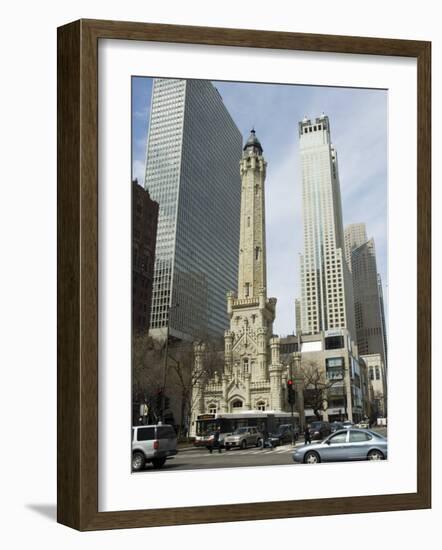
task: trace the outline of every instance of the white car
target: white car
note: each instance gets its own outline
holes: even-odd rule
[[[175,431],[171,425],[162,424],[134,426],[132,430],[132,471],[139,471],[144,469],[146,463],[152,463],[154,468],[161,468],[165,463],[167,458],[177,454],[177,440]]]
[[[232,434],[227,436],[224,440],[224,445],[227,452],[232,448],[237,447],[244,449],[250,445],[258,447],[262,444],[262,435],[256,427],[240,427],[235,430]]]

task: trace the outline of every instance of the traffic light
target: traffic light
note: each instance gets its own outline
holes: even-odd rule
[[[294,381],[290,379],[288,380],[287,381],[287,399],[289,404],[293,405],[295,402],[295,390],[293,382]]]

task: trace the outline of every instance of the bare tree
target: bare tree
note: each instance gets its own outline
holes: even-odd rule
[[[222,372],[224,361],[224,353],[221,349],[223,340],[205,339],[205,355],[203,361],[204,367],[203,371],[196,371],[194,367],[195,360],[192,342],[182,342],[169,343],[167,357],[167,362],[165,356],[165,343],[154,339],[146,335],[134,335],[132,345],[133,385],[134,423],[138,418],[137,406],[142,403],[147,404],[149,412],[149,421],[156,422],[164,417],[165,409],[167,402],[167,414],[176,417],[180,436],[195,406],[195,401],[192,390],[198,384],[206,384],[216,371]]]
[[[304,378],[304,404],[305,408],[311,408],[318,420],[321,420],[323,411],[324,413],[328,408],[330,390],[342,382],[343,378],[328,378],[324,369],[314,362],[309,362],[301,365],[301,372]]]
[[[205,351],[203,361],[204,369],[197,371],[194,367],[195,360],[193,348],[193,344],[187,343],[182,343],[171,350],[171,361],[169,362],[170,384],[175,386],[175,394],[180,403],[179,410],[179,435],[182,435],[184,429],[196,404],[196,398],[192,389],[199,384],[205,385],[216,371],[221,373],[224,363],[224,352],[219,350],[220,342],[212,339],[205,340]]]
[[[162,390],[163,373],[162,358],[162,344],[146,334],[134,335],[132,341],[132,397],[134,406],[143,403],[148,406],[148,417],[155,422],[159,420],[161,413],[158,406],[158,401],[157,397]]]

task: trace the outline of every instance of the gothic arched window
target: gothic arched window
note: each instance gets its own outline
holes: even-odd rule
[[[208,410],[209,414],[216,414],[217,410],[216,404],[212,403],[208,405]]]
[[[243,371],[244,373],[248,373],[249,371],[249,362],[248,358],[244,358],[243,363]]]
[[[242,408],[243,404],[241,400],[238,399],[236,400],[232,403],[232,408]]]
[[[261,411],[265,411],[266,406],[264,401],[259,401],[257,404],[257,410]]]

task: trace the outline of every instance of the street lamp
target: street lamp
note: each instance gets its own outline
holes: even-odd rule
[[[165,351],[163,371],[162,397],[161,416],[163,423],[164,421],[165,402],[166,398],[165,394],[167,378],[168,358],[168,349],[170,326],[170,313],[172,309],[176,309],[180,305],[177,303],[175,304],[170,304],[168,308],[167,323],[166,332]]]

